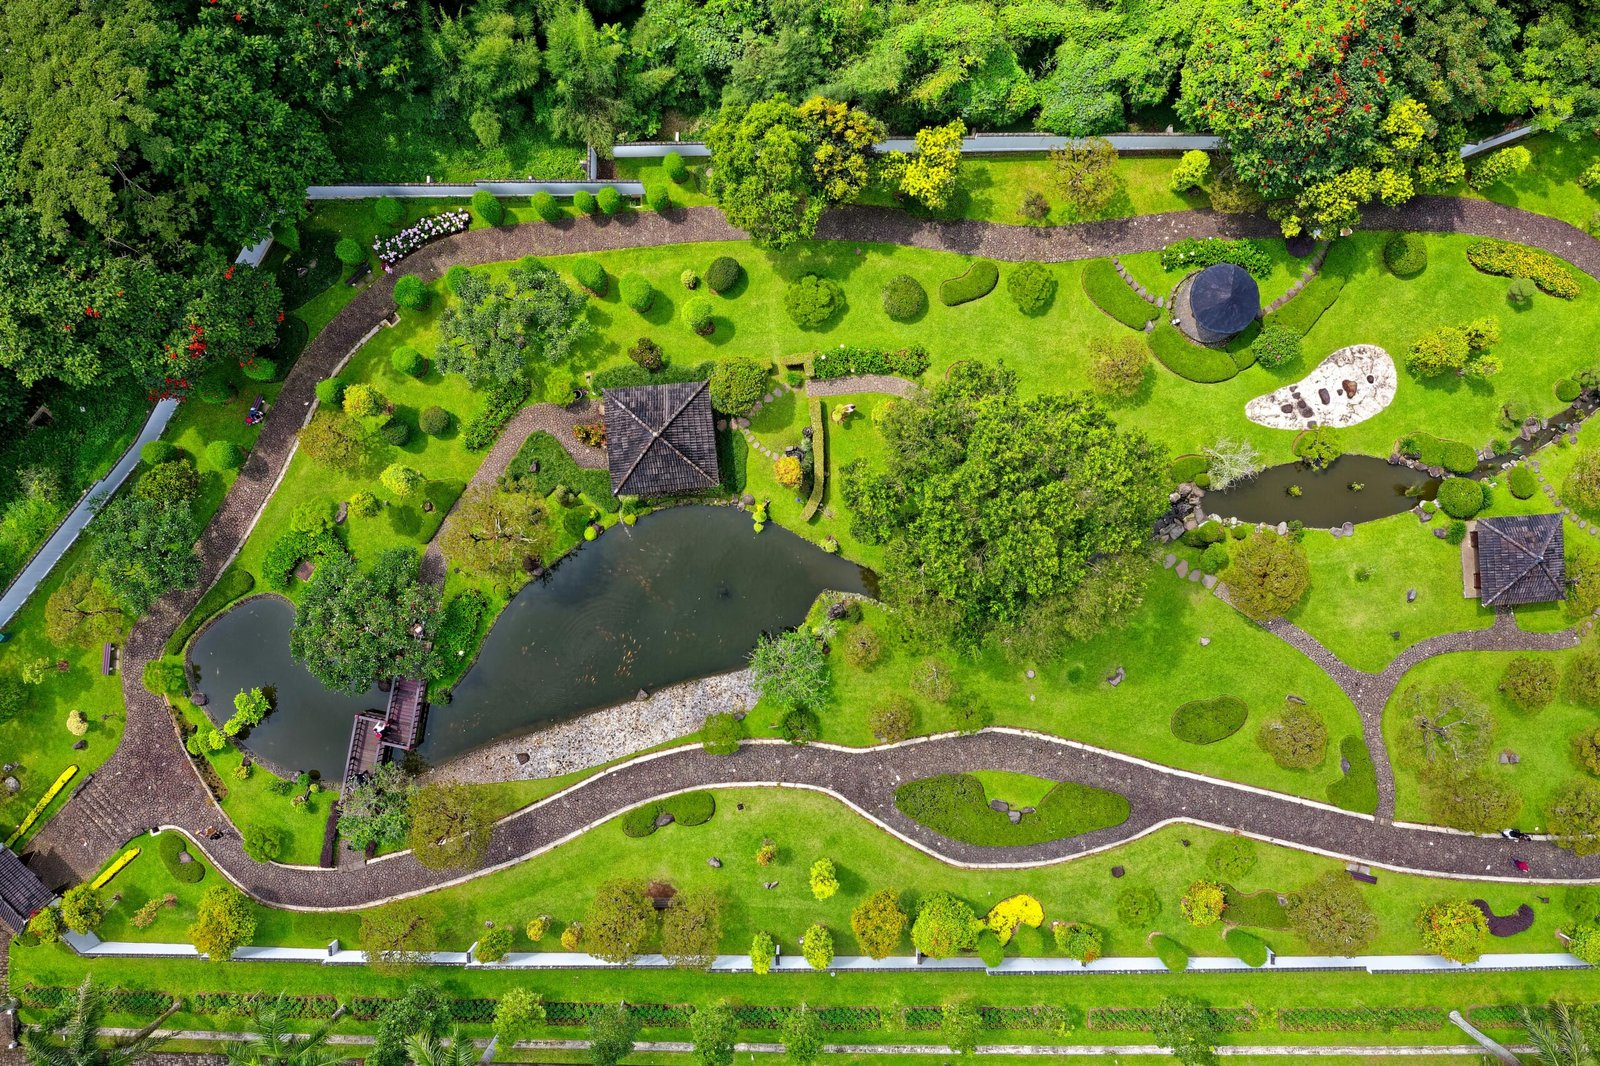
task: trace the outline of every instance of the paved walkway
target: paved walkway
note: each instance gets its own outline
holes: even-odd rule
[[[1465,877],[1501,876],[1509,867],[1501,841],[1390,825],[1286,796],[1203,778],[1039,735],[990,730],[974,737],[948,737],[856,752],[817,745],[749,744],[738,755],[719,759],[694,748],[673,750],[607,771],[505,821],[491,846],[490,866],[504,866],[551,847],[620,811],[665,793],[716,785],[784,784],[830,792],[914,845],[953,864],[1037,866],[1107,849],[1173,820],[1197,822],[1386,867]],[[312,909],[351,907],[448,883],[405,856],[359,867],[315,871],[258,865],[244,855],[238,836],[189,763],[163,700],[143,690],[142,671],[236,553],[289,461],[298,427],[292,418],[270,418],[240,476],[200,539],[201,580],[195,589],[169,592],[137,623],[124,648],[125,737],[115,754],[28,845],[29,864],[50,884],[61,886],[90,876],[123,842],[155,824],[219,833],[203,847],[226,874],[265,902]],[[892,806],[894,785],[952,768],[984,766],[1070,779],[1113,789],[1129,796],[1134,810],[1125,826],[1026,848],[981,849],[947,840],[906,819]],[[930,223],[891,211],[849,207],[825,214],[817,236],[950,249],[1008,259],[1067,260],[1153,249],[1182,236],[1269,236],[1277,232],[1266,218],[1186,212],[1044,229],[977,223]],[[743,238],[715,209],[700,208],[470,231],[439,240],[405,260],[405,270],[432,282],[453,264],[477,265],[537,255]],[[1498,204],[1421,197],[1404,208],[1368,211],[1369,225],[1516,236],[1600,276],[1600,244],[1566,224]],[[394,309],[387,276],[357,295],[308,346],[286,380],[275,407],[283,412],[311,406],[315,382],[331,373]],[[1582,858],[1540,843],[1525,850],[1540,878],[1600,880],[1600,856]]]
[[[178,406],[177,399],[164,399],[156,403],[139,434],[110,472],[91,486],[0,597],[0,628],[8,623],[32,595],[88,524],[100,503],[116,491],[139,464],[142,445],[160,437]]]

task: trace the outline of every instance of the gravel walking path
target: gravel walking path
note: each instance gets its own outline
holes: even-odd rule
[[[811,380],[806,383],[805,392],[808,397],[825,397],[863,393],[877,393],[900,397],[907,397],[913,394],[919,386],[913,381],[894,375],[850,375],[831,379]]]
[[[1383,866],[1470,877],[1507,869],[1501,841],[1392,826],[1297,800],[1067,745],[1048,737],[994,731],[864,751],[754,744],[722,760],[684,748],[608,771],[509,819],[494,836],[490,865],[510,865],[628,807],[670,791],[721,784],[781,783],[833,792],[919,847],[951,862],[1036,864],[1059,861],[1116,845],[1171,819],[1205,822]],[[199,542],[202,578],[195,589],[168,593],[135,626],[123,651],[122,683],[128,717],[123,740],[113,758],[75,790],[74,797],[26,846],[29,863],[47,883],[59,886],[89,877],[123,842],[153,825],[174,825],[194,835],[215,831],[202,846],[227,875],[266,902],[316,909],[359,906],[400,893],[422,892],[446,881],[404,856],[368,865],[317,871],[258,865],[245,857],[235,829],[212,799],[184,751],[164,700],[143,690],[142,672],[237,551],[287,464],[315,386],[395,310],[387,276],[360,293],[312,340],[290,373],[255,449]],[[1029,848],[980,849],[945,840],[899,815],[891,799],[897,782],[959,767],[987,766],[1099,784],[1130,796],[1134,814],[1123,827]],[[1045,229],[968,222],[930,223],[891,211],[852,207],[826,213],[816,235],[823,239],[889,242],[1011,259],[1068,260],[1152,250],[1183,236],[1275,236],[1265,218],[1184,212]],[[471,231],[439,240],[403,261],[403,270],[432,282],[453,264],[477,265],[529,256],[744,238],[715,209],[699,208]],[[1548,250],[1600,278],[1600,245],[1564,223],[1502,205],[1424,196],[1401,208],[1369,210],[1368,225],[1505,236]],[[1600,879],[1600,857],[1580,858],[1545,843],[1526,848],[1538,877]],[[1375,687],[1365,706],[1382,711]],[[1456,650],[1446,636],[1436,650]],[[1347,676],[1340,684],[1374,684]],[[1456,635],[1469,644],[1481,634]]]

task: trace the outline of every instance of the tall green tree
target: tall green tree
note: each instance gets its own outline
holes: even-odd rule
[[[493,813],[481,791],[462,784],[428,784],[411,795],[409,842],[417,861],[429,869],[474,869],[481,866],[488,850],[494,823]]]
[[[693,1060],[697,1066],[731,1066],[734,1060],[734,1049],[737,1038],[737,1023],[732,1010],[725,1002],[721,1001],[696,1009],[689,1021],[693,1043]]]
[[[524,580],[526,560],[540,561],[553,546],[554,535],[543,499],[528,493],[500,491],[490,486],[479,486],[469,490],[447,520],[440,538],[440,547],[451,564],[514,586]]]
[[[551,17],[544,26],[547,44],[546,61],[550,78],[548,123],[555,136],[587,144],[605,152],[636,117],[635,101],[647,100],[663,93],[675,74],[670,67],[651,66],[627,71],[621,30],[615,26],[597,26],[587,6],[575,4]]]
[[[492,148],[499,144],[507,121],[517,118],[516,103],[537,85],[542,60],[531,13],[511,10],[506,0],[484,0],[454,15],[440,9],[425,23],[427,45],[437,72],[434,91],[466,116],[467,123],[482,146]]]
[[[386,551],[369,571],[359,571],[353,558],[341,554],[323,560],[298,606],[290,638],[290,652],[326,687],[353,693],[365,692],[381,678],[425,677],[435,656],[428,648],[440,596],[437,589],[418,580],[416,555],[405,548]]]
[[[95,516],[91,553],[97,578],[133,616],[143,614],[163,592],[194,587],[199,575],[199,561],[193,549],[196,535],[190,505],[185,501],[144,499],[134,496],[118,496]]]
[[[436,986],[423,983],[416,983],[407,987],[402,995],[385,1006],[378,1016],[378,1029],[372,1049],[365,1061],[368,1066],[408,1066],[407,1042],[419,1035],[437,1037],[444,1035],[449,1023],[449,1008]]]
[[[504,284],[492,284],[481,273],[467,272],[457,287],[457,301],[440,316],[441,341],[434,356],[441,372],[462,374],[475,388],[519,379],[534,360],[563,361],[591,329],[586,317],[588,298],[565,284],[554,270],[535,264],[512,267]]]
[[[589,1057],[594,1066],[614,1066],[634,1050],[639,1023],[622,1003],[606,1005],[592,1016],[589,1028]]]
[[[1175,1059],[1183,1066],[1214,1066],[1219,1061],[1215,1051],[1217,1040],[1216,1026],[1206,1008],[1191,998],[1178,996],[1166,996],[1157,1006],[1151,1037],[1156,1044],[1168,1048]]]

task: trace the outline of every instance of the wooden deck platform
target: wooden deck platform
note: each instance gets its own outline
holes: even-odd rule
[[[385,747],[380,734],[385,721],[374,716],[362,714],[354,717],[343,782],[341,786],[341,801],[347,794],[349,789],[358,779],[371,771],[386,756]]]
[[[385,714],[383,741],[385,745],[409,751],[415,747],[421,737],[426,691],[426,682],[418,679],[398,678],[393,681]]]

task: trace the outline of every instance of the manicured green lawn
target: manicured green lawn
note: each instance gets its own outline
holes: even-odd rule
[[[1385,710],[1384,733],[1395,767],[1398,792],[1396,818],[1428,822],[1417,768],[1402,756],[1411,721],[1403,706],[1409,688],[1455,682],[1466,685],[1488,708],[1494,723],[1493,744],[1480,769],[1515,788],[1525,801],[1514,825],[1527,832],[1543,831],[1546,808],[1553,797],[1575,779],[1590,777],[1575,758],[1570,740],[1582,730],[1592,731],[1596,726],[1595,710],[1568,700],[1562,686],[1553,704],[1531,715],[1511,705],[1497,688],[1508,662],[1520,653],[1506,652],[1464,652],[1425,661],[1406,674]],[[1565,664],[1576,651],[1523,653]],[[1517,754],[1519,763],[1501,764],[1498,757],[1503,750]]]
[[[158,852],[158,838],[147,834],[134,838],[118,855],[137,846],[141,853],[105,886],[102,894],[108,902],[105,919],[95,932],[104,940],[134,940],[146,942],[186,942],[188,926],[194,921],[200,895],[208,888],[223,881],[215,869],[193,845],[187,849],[205,871],[201,879],[192,883],[181,882],[171,876]],[[136,912],[150,900],[163,900],[169,895],[174,898],[173,904],[159,909],[154,923],[141,930],[134,927],[132,920]]]
[[[1454,191],[1462,195],[1484,198],[1560,219],[1580,228],[1585,228],[1600,210],[1600,187],[1582,188],[1576,182],[1577,175],[1600,158],[1600,141],[1591,136],[1569,139],[1553,134],[1539,134],[1517,142],[1530,150],[1533,162],[1525,173],[1494,185],[1480,194],[1461,186]]]
[[[1432,529],[1447,520],[1439,518],[1425,525],[1409,512],[1357,526],[1353,538],[1335,538],[1323,531],[1307,531],[1304,542],[1312,570],[1311,588],[1304,601],[1288,616],[1356,669],[1378,672],[1409,645],[1438,634],[1486,627],[1493,622],[1493,612],[1461,594],[1461,549],[1433,536]],[[1407,604],[1407,593],[1415,588],[1416,600]]]
[[[580,919],[597,885],[612,878],[670,882],[681,891],[714,891],[724,896],[722,950],[741,954],[759,929],[788,944],[814,921],[832,927],[840,954],[859,950],[849,930],[849,911],[869,892],[888,887],[903,893],[906,907],[936,889],[966,898],[980,917],[996,902],[1020,891],[1034,895],[1044,905],[1045,923],[1040,929],[1020,928],[1006,952],[1010,955],[1056,955],[1048,924],[1054,920],[1089,921],[1105,931],[1105,955],[1146,955],[1146,927],[1129,928],[1116,917],[1117,894],[1128,888],[1149,889],[1159,897],[1162,910],[1151,927],[1178,938],[1194,955],[1227,955],[1219,927],[1194,930],[1179,915],[1178,901],[1191,881],[1211,877],[1205,855],[1221,834],[1195,827],[1171,826],[1103,855],[1042,868],[1003,871],[955,869],[900,843],[823,795],[777,789],[719,789],[715,816],[701,827],[668,826],[643,839],[627,838],[616,818],[543,856],[426,897],[440,950],[464,950],[490,920],[517,930],[516,951],[535,950],[522,931],[528,920],[545,913],[556,919],[540,950],[559,951],[558,934],[566,924]],[[1463,882],[1384,873],[1378,886],[1363,889],[1380,922],[1373,953],[1421,951],[1414,920],[1421,907],[1439,898],[1484,897],[1501,913],[1530,902],[1538,915],[1532,930],[1496,942],[1498,951],[1556,951],[1554,932],[1564,918],[1559,899],[1549,907],[1537,903],[1545,887]],[[258,909],[257,943],[314,946],[336,935],[349,945],[360,942],[357,914]],[[1292,891],[1341,863],[1259,843],[1257,865],[1234,885],[1242,892]],[[112,884],[129,898],[119,908],[131,913],[142,900],[177,888],[166,878],[152,838],[139,838],[148,850]],[[842,887],[834,897],[814,900],[805,876],[812,862],[824,856],[835,861]],[[1288,930],[1260,930],[1277,951],[1285,954],[1305,951]],[[754,853],[765,838],[779,844],[779,859],[769,868],[756,865]],[[175,929],[162,926],[143,931],[120,927],[117,934],[144,940],[165,939]],[[184,887],[169,924],[182,920],[195,886]],[[1112,865],[1124,866],[1127,875],[1118,881],[1108,873]],[[707,865],[708,856],[722,860],[720,870]]]
[[[948,658],[959,684],[953,705],[980,707],[996,724],[1036,729],[1185,769],[1322,800],[1328,784],[1340,778],[1337,739],[1360,731],[1354,707],[1332,681],[1299,652],[1253,624],[1196,584],[1187,583],[1157,566],[1146,588],[1144,603],[1126,625],[1072,648],[1057,662],[1017,664],[990,650],[973,659]],[[894,695],[908,695],[915,707],[913,733],[933,733],[957,728],[954,709],[914,694],[910,681],[915,668],[928,654],[905,647],[893,614],[869,605],[864,621],[883,637],[884,657],[870,670],[849,667],[835,641],[833,698],[822,716],[823,739],[860,746],[874,743],[868,722],[871,711]],[[1280,769],[1255,743],[1260,723],[1281,708],[1288,693],[1303,697],[1325,717],[1331,742],[1326,760],[1313,771]],[[1230,694],[1245,700],[1250,716],[1242,730],[1215,744],[1197,746],[1178,740],[1169,729],[1172,712],[1184,702]],[[753,735],[776,735],[780,713],[763,703],[745,720]],[[1105,682],[1121,666],[1126,680],[1114,688]]]

